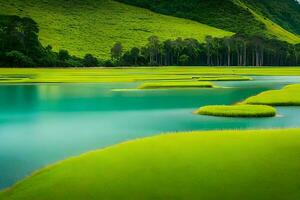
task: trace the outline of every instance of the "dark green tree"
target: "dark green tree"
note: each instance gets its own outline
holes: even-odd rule
[[[111,57],[113,61],[115,61],[119,62],[122,56],[123,52],[123,47],[121,43],[120,42],[116,42],[118,43],[115,43],[111,49]]]
[[[95,67],[99,65],[99,63],[98,59],[91,54],[86,54],[83,60],[83,65],[86,67]]]

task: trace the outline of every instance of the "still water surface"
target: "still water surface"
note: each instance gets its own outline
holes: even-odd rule
[[[162,90],[136,91],[116,91],[112,89],[134,88],[137,84],[129,83],[107,84],[46,84],[24,85],[0,85],[0,188],[7,187],[36,170],[51,163],[92,150],[136,138],[149,136],[163,132],[222,129],[248,129],[294,127],[300,127],[300,108],[294,107],[279,107],[279,116],[275,118],[251,119],[238,119],[201,116],[192,115],[192,112],[200,106],[214,104],[230,104],[238,102],[248,97],[270,89],[278,89],[290,83],[300,83],[300,77],[264,77],[260,76],[249,82],[215,82],[219,85],[229,87],[221,89]]]

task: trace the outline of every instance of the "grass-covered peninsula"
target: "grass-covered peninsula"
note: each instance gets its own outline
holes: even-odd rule
[[[249,98],[244,101],[244,103],[249,104],[263,105],[282,106],[299,106],[300,104],[300,84],[293,84],[295,85],[291,85],[287,86],[280,90],[273,90],[264,92],[255,96]]]
[[[169,134],[128,142],[101,150],[91,152],[78,157],[68,159],[46,168],[36,173],[7,190],[0,193],[0,200],[37,200],[94,199],[203,199],[210,200],[221,199],[226,200],[239,199],[248,200],[259,199],[263,200],[270,199],[300,199],[300,193],[298,187],[300,183],[300,129],[291,129],[289,130],[232,131],[193,132],[177,134]]]
[[[228,106],[222,105],[219,105],[215,106],[206,106],[202,107],[196,111],[195,110],[195,114],[204,115],[214,116],[227,117],[242,117],[247,118],[256,117],[274,117],[276,114],[276,109],[270,106],[260,105],[236,105]]]

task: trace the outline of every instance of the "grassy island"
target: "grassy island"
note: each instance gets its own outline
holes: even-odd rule
[[[270,106],[260,105],[240,105],[226,106],[218,105],[216,106],[205,106],[201,108],[195,112],[196,114],[205,115],[215,116],[226,117],[274,117],[276,114],[276,109]]]
[[[248,104],[261,105],[283,106],[300,106],[300,84],[295,84],[287,86],[280,90],[272,90],[260,93],[259,95],[251,97],[245,100],[244,103]]]
[[[202,81],[249,81],[254,80],[250,77],[242,76],[229,76],[223,75],[225,76],[203,76],[198,78],[197,80]]]
[[[201,199],[210,200],[221,199],[225,200],[240,199],[246,200],[261,199],[300,199],[300,192],[298,186],[300,182],[300,129],[291,129],[289,130],[234,131],[193,132],[182,134],[167,134],[128,142],[101,150],[91,152],[78,157],[69,159],[48,167],[23,180],[11,188],[0,193],[0,200],[31,200],[100,199]]]
[[[177,82],[152,82],[144,83],[137,88],[140,89],[164,89],[181,88],[213,88],[214,86],[215,85],[209,82],[205,82],[187,81],[179,81]]]

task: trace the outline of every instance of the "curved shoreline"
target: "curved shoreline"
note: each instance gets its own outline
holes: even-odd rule
[[[119,170],[118,173],[125,172],[127,170],[131,171],[131,167],[127,168],[128,163],[124,163],[119,161],[125,165],[120,168],[114,164],[114,160],[126,158],[127,162],[132,163],[130,162],[136,163],[135,159],[142,159],[139,166],[129,164],[129,166],[136,167],[145,167],[153,165],[156,170],[162,170],[159,166],[165,166],[155,162],[160,160],[160,155],[169,160],[161,160],[161,162],[171,164],[173,154],[183,156],[184,161],[180,159],[177,161],[181,162],[189,162],[193,163],[192,168],[196,167],[197,159],[195,161],[193,156],[189,161],[189,155],[195,151],[198,152],[194,155],[198,154],[206,157],[210,154],[210,146],[207,150],[206,144],[208,143],[214,146],[220,142],[221,139],[223,146],[228,143],[236,145],[236,143],[231,143],[236,140],[240,141],[238,147],[243,149],[243,145],[251,145],[248,147],[259,145],[261,140],[266,141],[273,140],[267,146],[272,144],[276,146],[278,142],[283,145],[293,146],[292,143],[296,142],[294,137],[300,138],[300,129],[273,129],[268,130],[252,130],[203,131],[199,131],[172,133],[169,133],[128,141],[102,149],[91,151],[83,154],[79,156],[73,157],[67,159],[48,166],[34,173],[6,190],[0,192],[0,197],[11,199],[10,196],[16,194],[21,195],[23,191],[35,190],[34,184],[37,188],[37,192],[41,192],[40,187],[44,188],[43,184],[55,184],[51,186],[51,190],[56,187],[55,181],[62,182],[67,181],[70,185],[82,184],[81,173],[94,177],[92,181],[95,184],[101,184],[103,173],[98,174],[100,168],[110,175],[114,177],[115,170]],[[71,170],[77,170],[72,168],[74,167],[84,171],[72,175]],[[155,154],[156,156],[149,160],[147,158],[148,153]],[[287,137],[287,141],[283,140],[278,141],[277,137]],[[68,182],[68,177],[72,177],[76,178],[72,182]],[[135,148],[140,149],[144,149],[145,152],[136,152]],[[70,175],[64,175],[60,177],[61,172],[66,172]],[[103,155],[105,159],[100,162],[96,158],[102,158]],[[175,171],[172,173],[187,173],[184,171]],[[43,179],[43,177],[50,182],[38,181]],[[83,166],[87,166],[97,171],[90,170]],[[145,175],[142,171],[140,176],[147,176],[147,172]],[[215,158],[208,156],[208,161]],[[37,199],[33,196],[37,194],[32,193],[32,199]],[[178,149],[177,145],[186,147]],[[183,170],[180,166],[177,170]],[[57,174],[56,170],[62,170]],[[68,183],[64,187],[69,188]],[[110,186],[114,189],[114,183]],[[83,193],[89,191],[88,189],[83,191]],[[55,191],[57,192],[62,195],[61,191]],[[170,152],[167,154],[159,152]],[[300,148],[295,150],[300,152]],[[255,141],[253,144],[248,142]],[[149,149],[150,145],[154,148]],[[159,173],[160,175],[165,176],[164,174]],[[100,176],[98,178],[94,179],[96,176]],[[135,149],[131,149],[133,145]],[[28,185],[29,189],[25,189]],[[229,148],[234,152],[234,149]],[[226,161],[229,157],[224,160],[224,162]],[[207,141],[206,142],[202,144],[203,141]],[[204,145],[202,148],[200,144]],[[199,144],[201,148],[199,150]],[[132,180],[126,180],[130,182]],[[108,164],[106,168],[104,167]]]

